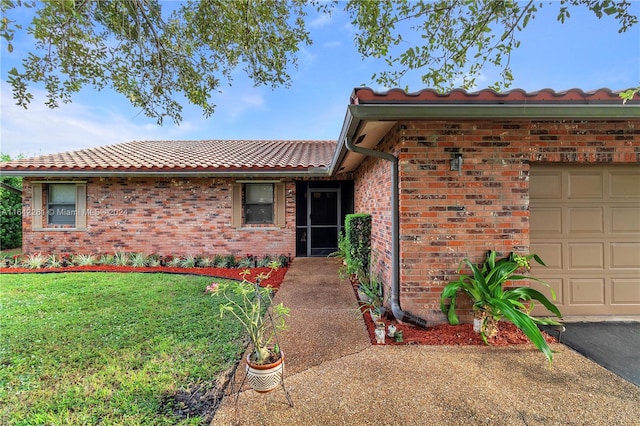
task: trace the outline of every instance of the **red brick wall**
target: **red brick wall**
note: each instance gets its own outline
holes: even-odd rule
[[[146,254],[177,255],[253,254],[260,255],[295,254],[295,182],[286,182],[286,228],[279,228],[254,225],[238,228],[231,228],[231,179],[209,178],[114,178],[81,179],[87,182],[87,230],[51,230],[33,231],[30,216],[23,216],[23,252],[28,253],[112,253],[116,251],[141,252]],[[30,179],[24,179],[23,211],[28,212],[32,207]]]
[[[530,162],[585,164],[640,163],[640,120],[628,121],[448,121],[421,121],[400,123],[387,135],[380,148],[398,155],[400,172],[401,305],[405,309],[431,320],[445,321],[439,310],[439,296],[444,285],[454,277],[460,261],[467,257],[478,263],[486,250],[494,249],[506,255],[512,251],[529,252],[528,174]],[[373,213],[373,252],[379,261],[377,268],[382,271],[386,283],[390,283],[390,217],[387,211],[389,172],[388,164],[380,160],[367,159],[355,175],[355,211]],[[463,154],[464,163],[462,175],[450,170],[451,154],[457,149]]]

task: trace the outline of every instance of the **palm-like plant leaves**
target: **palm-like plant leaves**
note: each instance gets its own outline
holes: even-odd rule
[[[533,277],[513,274],[521,267],[527,267],[531,258],[541,265],[546,266],[539,256],[532,254],[521,256],[512,253],[509,257],[496,261],[497,253],[492,250],[487,253],[485,260],[481,266],[476,266],[468,258],[462,261],[458,270],[459,273],[464,264],[469,265],[472,275],[461,274],[457,280],[449,283],[443,290],[440,303],[442,311],[446,313],[450,323],[454,325],[459,324],[459,319],[456,313],[456,299],[459,291],[464,291],[472,298],[474,310],[482,310],[495,319],[506,318],[523,331],[535,346],[542,351],[551,363],[552,359],[552,353],[536,324],[548,324],[559,325],[555,320],[535,318],[525,312],[525,306],[521,301],[538,301],[550,311],[559,318],[563,317],[557,307],[543,294],[537,290],[527,287],[503,288],[505,281],[532,280],[542,283],[551,289],[552,299],[555,299],[555,294],[549,285],[543,281]],[[483,341],[487,342],[486,337],[482,332]],[[449,305],[444,304],[449,299]]]

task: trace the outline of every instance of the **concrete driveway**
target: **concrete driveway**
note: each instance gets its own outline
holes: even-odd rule
[[[279,339],[285,354],[285,384],[294,406],[289,407],[283,389],[279,388],[268,394],[260,394],[245,388],[238,393],[229,390],[211,424],[218,425],[399,425],[590,425],[637,425],[640,414],[640,388],[630,383],[562,344],[554,344],[554,363],[550,368],[544,356],[531,345],[504,347],[478,346],[372,346],[362,319],[353,315],[358,307],[349,281],[338,279],[336,259],[300,258],[294,261],[276,298],[291,308],[290,329]],[[234,389],[238,389],[243,373],[244,363],[240,363]]]

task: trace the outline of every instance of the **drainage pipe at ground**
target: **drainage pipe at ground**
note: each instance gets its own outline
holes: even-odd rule
[[[390,302],[392,312],[397,321],[406,323],[410,323],[423,328],[427,328],[427,320],[403,310],[400,305],[400,284],[399,273],[400,267],[399,244],[399,200],[398,177],[398,159],[394,155],[365,148],[355,146],[351,137],[347,136],[345,139],[345,145],[348,150],[357,153],[389,161],[391,166],[391,202],[392,224],[392,280]]]

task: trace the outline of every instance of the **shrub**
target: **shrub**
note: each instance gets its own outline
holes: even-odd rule
[[[359,277],[368,276],[369,272],[371,248],[371,214],[347,214],[345,220],[345,237],[347,273],[354,274]]]
[[[0,248],[7,249],[21,247],[22,241],[22,197],[19,193],[0,187]],[[0,177],[0,182],[17,189],[22,189],[22,178],[16,177]],[[0,161],[7,161],[11,160],[10,156],[3,154],[0,157]]]

